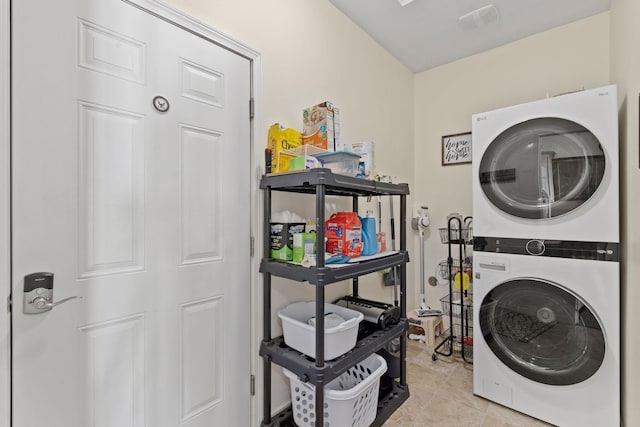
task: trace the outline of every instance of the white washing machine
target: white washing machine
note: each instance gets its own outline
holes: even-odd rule
[[[579,426],[618,427],[620,422],[620,341],[619,277],[618,246],[614,245],[568,249],[539,241],[518,242],[511,240],[507,248],[493,241],[487,247],[501,247],[501,252],[474,252],[474,312],[473,331],[474,393],[508,407],[562,427]],[[518,244],[530,247],[518,250]]]
[[[605,87],[573,93],[474,115],[472,119],[473,149],[472,155],[474,236],[556,239],[571,241],[619,242],[618,119],[616,86]]]

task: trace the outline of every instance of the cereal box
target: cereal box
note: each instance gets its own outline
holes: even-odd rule
[[[315,146],[328,151],[336,151],[336,147],[339,142],[340,127],[339,110],[331,103],[326,101],[303,110],[303,133],[302,140],[303,144],[307,144]]]
[[[268,145],[271,149],[272,163],[271,171],[266,171],[273,173],[288,171],[289,169],[289,160],[294,156],[283,155],[282,152],[288,150],[298,147],[302,145],[301,136],[300,132],[291,128],[287,128],[277,123],[269,127],[268,138]]]

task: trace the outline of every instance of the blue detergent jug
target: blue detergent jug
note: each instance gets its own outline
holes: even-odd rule
[[[378,250],[377,234],[376,229],[376,220],[373,214],[373,211],[367,211],[366,217],[360,217],[361,223],[362,238],[363,242],[362,256],[367,256],[376,254]]]

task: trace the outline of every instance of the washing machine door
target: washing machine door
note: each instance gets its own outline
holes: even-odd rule
[[[480,327],[485,341],[494,354],[512,370],[536,382],[553,385],[568,385],[580,383],[593,375],[599,368],[603,361],[605,352],[605,340],[602,328],[596,316],[580,298],[568,292],[558,285],[539,279],[518,279],[505,282],[497,286],[485,296],[481,304],[479,313]]]
[[[589,130],[577,123],[562,118],[538,118],[519,123],[505,130],[491,142],[482,156],[479,168],[479,178],[482,190],[491,203],[500,210],[510,215],[526,219],[539,220],[560,216],[572,211],[582,205],[596,192],[604,177],[605,157],[602,147],[598,140]]]

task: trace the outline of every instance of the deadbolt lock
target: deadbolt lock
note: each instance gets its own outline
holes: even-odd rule
[[[39,314],[50,310],[56,306],[73,299],[82,298],[78,296],[72,296],[53,303],[53,273],[41,272],[30,274],[24,277],[24,287],[23,310],[23,314]]]

